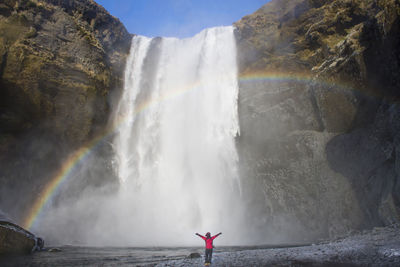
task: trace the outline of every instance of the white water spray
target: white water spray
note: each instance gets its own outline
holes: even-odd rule
[[[236,49],[232,26],[208,29],[189,39],[134,37],[126,69],[124,91],[116,113],[117,118],[126,118],[115,141],[119,175],[121,184],[119,211],[123,210],[121,218],[122,228],[130,229],[129,240],[137,245],[164,245],[193,244],[193,233],[209,231],[226,233],[225,243],[234,242],[240,213],[240,184],[237,168],[238,155],[236,151],[234,138],[239,132],[237,108],[238,87],[237,78]]]

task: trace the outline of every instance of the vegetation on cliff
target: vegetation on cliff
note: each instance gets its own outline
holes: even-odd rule
[[[400,185],[398,131],[400,72],[400,2],[393,0],[303,0],[285,1],[272,0],[253,14],[245,17],[236,23],[241,77],[260,77],[257,81],[242,80],[240,86],[239,109],[241,132],[238,145],[242,163],[242,176],[255,177],[254,181],[248,181],[254,214],[263,214],[254,224],[270,231],[266,236],[276,237],[276,229],[281,229],[279,236],[318,238],[339,235],[358,228],[389,224],[400,221]]]
[[[235,23],[240,71],[239,111],[241,132],[238,142],[245,199],[249,208],[248,218],[253,218],[254,240],[262,242],[313,239],[344,234],[352,229],[400,222],[400,110],[398,105],[400,82],[400,2],[395,0],[273,0],[257,11]],[[131,37],[121,23],[92,0],[4,0],[0,4],[0,205],[18,222],[26,214],[26,210],[69,153],[89,140],[105,128],[113,99],[117,97],[121,84],[125,59],[128,53]],[[104,146],[96,152],[102,155],[89,164],[92,172],[83,176],[86,184],[97,185],[103,183],[98,177],[112,177],[110,154],[113,148]],[[78,192],[83,189],[79,183],[68,192]]]
[[[111,102],[121,87],[124,64],[129,50],[131,36],[120,22],[92,0],[31,0],[7,0],[0,3],[0,164],[0,204],[17,220],[24,214],[27,203],[34,199],[59,166],[66,155],[89,140],[105,128],[110,112]],[[27,199],[19,198],[23,194]]]

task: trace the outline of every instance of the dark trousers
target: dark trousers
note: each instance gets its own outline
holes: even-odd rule
[[[211,263],[211,261],[213,249],[205,249],[205,263]]]

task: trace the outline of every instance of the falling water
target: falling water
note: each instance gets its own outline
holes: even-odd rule
[[[188,39],[134,37],[125,72],[125,87],[116,114],[117,120],[124,120],[115,141],[116,147],[116,158],[121,185],[119,210],[123,216],[119,218],[121,227],[129,230],[129,238],[134,244],[145,245],[162,245],[193,244],[193,234],[198,231],[224,232],[222,243],[233,243],[237,237],[237,229],[240,219],[240,182],[237,169],[238,157],[235,146],[235,137],[239,132],[237,108],[238,88],[235,40],[232,27],[219,27],[205,30],[192,38]]]

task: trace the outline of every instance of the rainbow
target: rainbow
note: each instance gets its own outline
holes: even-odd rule
[[[247,73],[240,74],[238,81],[243,83],[250,82],[284,82],[305,83],[309,83],[313,82],[319,85],[323,85],[329,87],[335,87],[343,89],[355,89],[351,85],[341,82],[340,84],[336,81],[330,81],[326,79],[317,78],[309,73],[295,73],[273,72],[251,72]]]
[[[40,193],[24,220],[23,225],[25,229],[31,229],[35,224],[35,223],[48,205],[57,194],[62,186],[66,182],[77,165],[85,160],[93,149],[102,142],[101,141],[115,133],[119,127],[127,118],[129,114],[124,114],[116,118],[112,126],[108,127],[108,130],[100,134],[85,145],[73,153],[64,161],[59,170],[55,173],[53,177]],[[302,74],[275,73],[271,72],[267,73],[259,72],[257,73],[248,73],[239,76],[239,82],[255,82],[259,81],[288,82],[315,82],[335,86],[339,86],[338,84],[334,84],[326,81],[315,80],[313,76]],[[136,114],[141,112],[159,103],[179,96],[187,92],[200,88],[200,84],[197,82],[183,88],[177,89],[156,98],[152,98],[148,99],[137,106],[134,112]],[[343,87],[348,88],[348,86],[343,85],[339,87]]]
[[[313,81],[314,77],[308,74],[302,73],[293,73],[273,72],[251,72],[247,73],[244,73],[240,75],[238,80],[241,82],[267,81],[273,81],[278,82],[280,81],[285,82],[289,81],[308,82]]]
[[[65,160],[59,169],[45,186],[42,190],[25,218],[23,222],[23,227],[30,230],[34,225],[38,218],[45,208],[52,200],[62,186],[66,182],[77,165],[85,160],[88,156],[101,142],[103,140],[113,135],[117,131],[121,124],[125,122],[129,115],[130,114],[123,114],[115,118],[113,125],[103,132],[98,135],[89,142],[73,153]],[[160,103],[178,97],[188,91],[191,91],[200,88],[200,83],[196,82],[184,88],[180,88],[155,98],[151,98],[144,101],[137,106],[134,111],[134,115]]]
[[[77,163],[82,161],[90,152],[90,147],[84,147],[79,149],[67,158],[67,160],[63,163],[61,167],[56,173],[49,183],[44,188],[35,202],[30,211],[23,224],[23,227],[27,229],[31,229],[35,221],[38,216],[42,211],[46,205],[51,199],[53,195],[56,195],[57,189],[60,188],[63,183],[69,175],[73,170]]]

